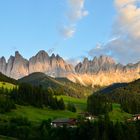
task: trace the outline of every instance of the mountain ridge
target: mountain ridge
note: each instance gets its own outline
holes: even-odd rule
[[[32,73],[36,72],[40,72],[44,73],[49,76],[54,77],[65,77],[72,81],[72,82],[76,82],[86,86],[92,85],[94,87],[95,85],[106,86],[114,83],[129,82],[130,82],[139,78],[140,78],[140,61],[134,64],[130,63],[126,65],[123,65],[119,63],[116,63],[114,59],[108,56],[104,56],[102,55],[99,57],[94,57],[93,60],[89,60],[88,58],[84,58],[83,62],[78,63],[75,67],[70,64],[67,63],[61,56],[53,54],[50,57],[47,52],[43,50],[41,50],[34,56],[33,56],[27,60],[17,51],[15,52],[15,56],[10,56],[10,57],[6,63],[6,58],[2,57],[0,59],[0,72],[10,77],[15,79],[19,79]]]
[[[23,57],[22,56],[18,51],[15,52],[15,56],[10,56],[10,57],[6,63],[6,59],[3,57],[0,58],[0,72],[1,72],[9,77],[16,79],[19,79],[32,73],[37,72],[42,72],[50,76],[55,77],[65,77],[66,74],[74,72],[74,68],[70,65],[66,63],[63,59],[63,58],[58,55],[55,56],[53,53],[52,56],[49,56],[46,51],[40,50],[36,55],[32,57],[28,60]]]

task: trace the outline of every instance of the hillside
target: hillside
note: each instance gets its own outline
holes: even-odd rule
[[[119,93],[119,94],[123,93],[123,94],[127,93],[130,94],[128,93],[133,94],[140,94],[140,79],[134,81],[133,82],[127,83],[120,83],[114,84],[103,89],[97,92],[97,93],[106,94],[115,94]]]
[[[16,80],[12,78],[8,77],[0,72],[0,82],[5,82],[13,84],[17,84],[18,83],[17,80]]]
[[[109,86],[105,87],[99,91],[97,91],[103,94],[106,94],[111,92],[119,88],[123,88],[127,86],[129,84],[125,83],[116,83],[114,84],[113,84]]]
[[[69,80],[66,78],[53,78],[48,76],[43,73],[38,72],[36,73],[30,74],[30,75],[25,77],[18,80],[21,83],[27,83],[31,84],[35,86],[42,86],[44,88],[52,88],[53,90],[53,91],[57,92],[57,94],[67,95],[75,97],[86,97],[92,93],[93,91],[94,90],[90,87],[85,87],[79,84],[74,83]]]
[[[15,85],[10,83],[4,82],[0,82],[0,88],[3,87],[4,88],[11,89],[15,87]]]
[[[127,84],[118,84],[118,86],[110,86],[106,88],[95,93],[91,96],[98,95],[106,96],[111,102],[112,102],[120,104],[122,109],[123,110],[128,113],[133,114],[139,114],[140,112],[140,79],[139,79],[137,80],[136,80]]]

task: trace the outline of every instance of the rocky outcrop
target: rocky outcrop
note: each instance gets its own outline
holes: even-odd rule
[[[0,73],[1,71],[4,75],[6,71],[6,61],[4,57],[1,57],[0,60]]]
[[[105,86],[109,85],[113,83],[128,82],[130,82],[139,78],[140,78],[140,62],[139,62],[135,64],[128,64],[125,66],[121,64],[116,64],[116,63],[111,57],[105,56],[101,56],[98,58],[96,57],[92,60],[88,60],[86,57],[83,62],[78,64],[75,68],[75,70],[77,74],[72,74],[67,77],[73,81],[73,82],[77,82],[82,84],[85,85],[91,85],[93,86],[98,85]]]
[[[115,61],[111,58],[107,56],[100,56],[99,58],[95,57],[94,58],[93,60],[88,60],[88,58],[85,58],[83,62],[78,64],[75,68],[75,70],[76,72],[82,74],[86,74],[84,73],[89,74],[98,73],[100,71],[105,71],[109,72],[110,70],[114,70],[114,69],[116,65]]]
[[[0,58],[0,72],[1,72],[6,75],[13,78],[18,79],[35,72],[42,72],[50,76],[57,77],[66,77],[67,74],[72,73],[74,72],[74,68],[70,65],[68,64],[58,55],[55,56],[54,54],[51,56],[48,55],[47,52],[43,51],[38,52],[35,56],[32,57],[28,60],[24,58],[20,55],[18,51],[16,53],[15,51],[15,56],[10,56],[7,63],[4,57]]]
[[[28,65],[28,60],[24,59],[19,53],[20,52],[15,52],[15,56],[14,59],[11,60],[12,64],[11,62],[12,65],[10,66],[11,68],[11,70],[6,69],[9,71],[10,71],[10,75],[7,76],[17,79],[25,76],[28,75],[28,67],[29,63]]]
[[[128,65],[117,64],[111,57],[107,56],[94,57],[94,59],[89,61],[86,57],[83,61],[76,65],[75,70],[72,65],[65,63],[67,62],[63,60],[63,58],[58,55],[53,54],[50,56],[44,51],[39,51],[36,55],[32,57],[28,60],[22,57],[19,53],[20,52],[15,52],[15,56],[10,56],[7,63],[4,57],[0,57],[0,72],[1,72],[6,75],[13,78],[18,79],[35,72],[41,72],[53,77],[66,77],[70,80],[74,82],[77,82],[86,86],[91,85],[94,87],[95,85],[99,85],[104,86],[112,84],[112,83],[129,82],[137,79],[140,78],[140,62],[139,62],[135,64],[126,64]]]
[[[63,58],[58,55],[55,56],[53,53],[50,57],[45,51],[40,51],[37,55],[32,57],[31,59],[30,57],[29,64],[29,74],[35,72],[42,72],[50,76],[55,77],[66,77],[67,74],[72,73],[74,72],[74,68],[70,65],[66,63],[63,59]]]

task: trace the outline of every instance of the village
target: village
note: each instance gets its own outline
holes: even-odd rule
[[[81,119],[84,121],[92,121],[97,120],[98,117],[89,113],[90,112],[80,112],[78,117],[80,118],[78,119],[76,118],[58,118],[52,121],[51,124],[52,127],[62,127],[64,126],[69,127],[73,127],[71,128],[76,127],[77,127],[77,125],[79,121],[79,119]],[[133,117],[126,120],[129,122],[132,122],[140,120],[140,114],[136,114],[131,116]]]
[[[127,120],[129,122],[136,121],[140,120],[140,114],[136,114],[132,116],[133,117]]]
[[[80,113],[79,113],[78,117],[79,119],[73,118],[59,118],[52,121],[51,124],[52,127],[61,127],[65,126],[70,127],[77,127],[77,125],[79,121],[80,118],[81,119],[84,121],[94,121],[97,117],[93,115],[92,115],[88,112],[82,112]]]

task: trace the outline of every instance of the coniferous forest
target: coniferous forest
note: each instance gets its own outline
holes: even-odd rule
[[[23,140],[27,139],[28,140],[75,140],[79,139],[83,140],[87,139],[88,140],[132,140],[140,140],[140,121],[138,120],[133,121],[133,120],[113,121],[110,118],[109,114],[113,109],[113,104],[119,104],[122,111],[132,114],[136,114],[140,113],[140,107],[139,80],[138,80],[124,86],[111,90],[107,93],[105,93],[98,91],[89,96],[87,100],[87,106],[86,111],[97,118],[92,121],[84,118],[77,115],[75,127],[70,127],[66,125],[59,127],[54,127],[50,124],[53,120],[52,118],[41,121],[37,123],[32,122],[27,116],[13,116],[9,118],[0,117],[0,136],[6,136],[15,138]],[[46,108],[53,110],[67,110],[76,113],[78,110],[74,103],[69,102],[66,104],[61,96],[60,90],[58,94],[50,88],[45,88],[41,86],[43,85],[35,86],[25,83],[19,83],[16,85],[12,87],[14,88],[9,89],[2,86],[0,89],[0,115],[2,115],[11,112],[17,108],[17,105],[22,106],[32,106],[39,109]],[[2,81],[5,82],[5,76]],[[9,79],[13,81],[13,79]]]
[[[120,103],[122,110],[131,113],[139,113],[139,107],[137,107],[137,103],[139,106],[139,96],[135,94],[101,94],[97,93],[99,94],[94,94],[88,97],[87,104],[87,111],[94,115],[98,116],[98,119],[94,121],[84,120],[83,118],[79,118],[77,122],[76,127],[68,127],[65,125],[62,127],[57,127],[55,128],[51,126],[51,119],[42,121],[40,124],[35,125],[25,117],[12,117],[8,119],[0,118],[0,135],[3,135],[16,138],[23,140],[27,139],[28,140],[73,140],[82,139],[93,140],[91,139],[100,140],[140,140],[140,121],[134,121],[128,122],[127,120],[123,122],[112,122],[109,117],[108,113],[112,110],[112,103]],[[52,94],[52,91],[44,89],[41,86],[35,87],[28,84],[22,83],[10,90],[4,88],[0,88],[0,113],[3,114],[17,108],[16,107],[16,104],[27,106],[31,105],[38,108],[48,107],[54,110],[65,110],[65,104],[62,98],[58,99]],[[69,103],[68,105],[68,109],[74,112],[76,111],[74,105]]]

